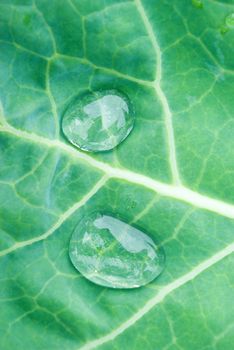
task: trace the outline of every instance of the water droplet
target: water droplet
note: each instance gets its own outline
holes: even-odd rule
[[[203,8],[203,4],[201,0],[192,0],[192,4],[197,8],[202,9]]]
[[[71,238],[69,252],[71,260],[76,269],[84,276],[91,281],[100,285],[113,288],[135,288],[147,284],[157,277],[163,271],[165,257],[162,248],[157,247],[153,240],[147,235],[140,230],[112,216],[98,213],[94,213],[83,218],[76,228]]]
[[[232,13],[226,16],[224,24],[221,26],[220,30],[221,34],[226,34],[229,30],[234,28],[234,13]]]
[[[229,14],[225,19],[225,22],[226,26],[230,28],[234,28],[234,13]]]
[[[31,23],[31,16],[29,15],[25,15],[23,18],[23,22],[25,26],[29,26]]]
[[[222,25],[220,28],[221,35],[222,34],[226,34],[229,30],[229,29],[226,25]]]
[[[65,112],[62,123],[63,132],[70,142],[83,150],[92,152],[105,151],[112,149],[121,143],[129,134],[133,128],[134,120],[134,114],[132,106],[128,97],[116,90],[106,90],[104,91],[98,91],[86,94],[86,95],[73,101]]]

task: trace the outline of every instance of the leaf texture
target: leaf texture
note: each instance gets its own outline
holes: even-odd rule
[[[1,290],[0,349],[61,350],[119,349],[174,350],[231,350],[234,346],[233,303],[234,281],[233,233],[234,229],[234,120],[233,116],[234,54],[234,29],[221,34],[225,17],[234,11],[233,0],[203,0],[203,8],[198,8],[189,0],[162,1],[144,0],[127,1],[109,0],[83,1],[73,0],[0,0],[0,267]],[[140,227],[164,247],[167,259],[164,273],[152,283],[136,290],[113,290],[95,285],[83,278],[73,267],[68,256],[68,246],[71,235],[80,218],[94,209],[113,213]],[[82,152],[68,144],[61,131],[61,119],[68,103],[75,96],[86,91],[115,88],[129,95],[135,109],[136,121],[133,132],[121,145],[111,152],[92,155]]]

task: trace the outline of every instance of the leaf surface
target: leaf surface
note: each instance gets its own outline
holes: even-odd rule
[[[169,1],[137,0],[133,1],[23,0],[1,0],[0,5],[0,256],[1,305],[0,332],[2,349],[59,350],[119,349],[200,350],[230,350],[234,345],[233,333],[234,249],[233,233],[234,229],[234,121],[233,117],[234,53],[234,29],[221,33],[226,16],[234,11],[234,1],[204,0],[202,9],[194,6],[192,1],[182,0]],[[141,228],[164,247],[167,260],[163,274],[147,286],[134,290],[114,290],[94,285],[82,277],[73,267],[68,256],[68,247],[71,234],[81,218],[92,210],[111,212]],[[93,155],[82,152],[68,144],[61,131],[61,118],[70,100],[82,92],[101,89],[117,89],[127,94],[134,105],[136,116],[135,129],[122,144],[111,152]]]

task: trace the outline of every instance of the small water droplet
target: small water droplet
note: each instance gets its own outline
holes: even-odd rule
[[[23,18],[23,22],[25,26],[29,26],[31,23],[31,16],[29,15],[25,15]]]
[[[200,0],[192,0],[192,4],[197,8],[202,9],[203,7],[203,2]]]
[[[227,17],[226,15],[225,22],[226,26],[230,28],[234,28],[234,13],[229,14]]]
[[[225,19],[224,23],[221,27],[220,30],[221,34],[226,34],[229,30],[234,28],[234,13],[230,13],[232,14],[227,15]]]
[[[76,228],[71,238],[69,250],[69,254],[72,262],[75,267],[84,277],[97,284],[108,287],[115,288],[135,288],[147,284],[157,277],[163,271],[165,257],[162,248],[157,247],[153,240],[147,235],[140,230],[112,216],[98,213],[94,213],[83,218]]]
[[[229,30],[229,29],[226,25],[222,25],[220,28],[221,35],[222,34],[226,34]]]
[[[83,150],[92,152],[105,151],[112,149],[121,143],[129,134],[133,128],[134,120],[134,114],[132,106],[128,97],[116,90],[107,90],[103,91],[98,91],[86,94],[85,96],[78,98],[71,103],[65,112],[62,123],[63,132],[70,142]]]

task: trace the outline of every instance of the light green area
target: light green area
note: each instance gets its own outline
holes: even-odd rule
[[[105,349],[123,350],[229,350],[234,348],[233,329],[234,310],[233,241],[234,223],[230,213],[234,208],[234,121],[233,117],[234,53],[234,31],[231,27],[225,34],[220,32],[225,20],[234,10],[233,0],[202,0],[203,8],[198,8],[189,0],[161,1],[52,0],[1,0],[0,5],[0,269],[0,348],[7,350],[72,350]],[[113,290],[95,285],[83,278],[72,266],[68,254],[70,237],[79,220],[91,210],[110,212],[139,227],[164,248],[166,255],[166,268],[159,278],[145,287],[134,290]],[[61,118],[70,101],[79,94],[100,89],[116,89],[128,95],[135,109],[136,124],[130,136],[113,151],[89,156],[69,145],[61,132]],[[179,180],[188,188],[205,196],[197,198],[195,193],[174,192]],[[208,198],[218,199],[214,206]],[[166,188],[167,197],[163,183],[174,185]],[[107,172],[111,179],[103,177]]]

